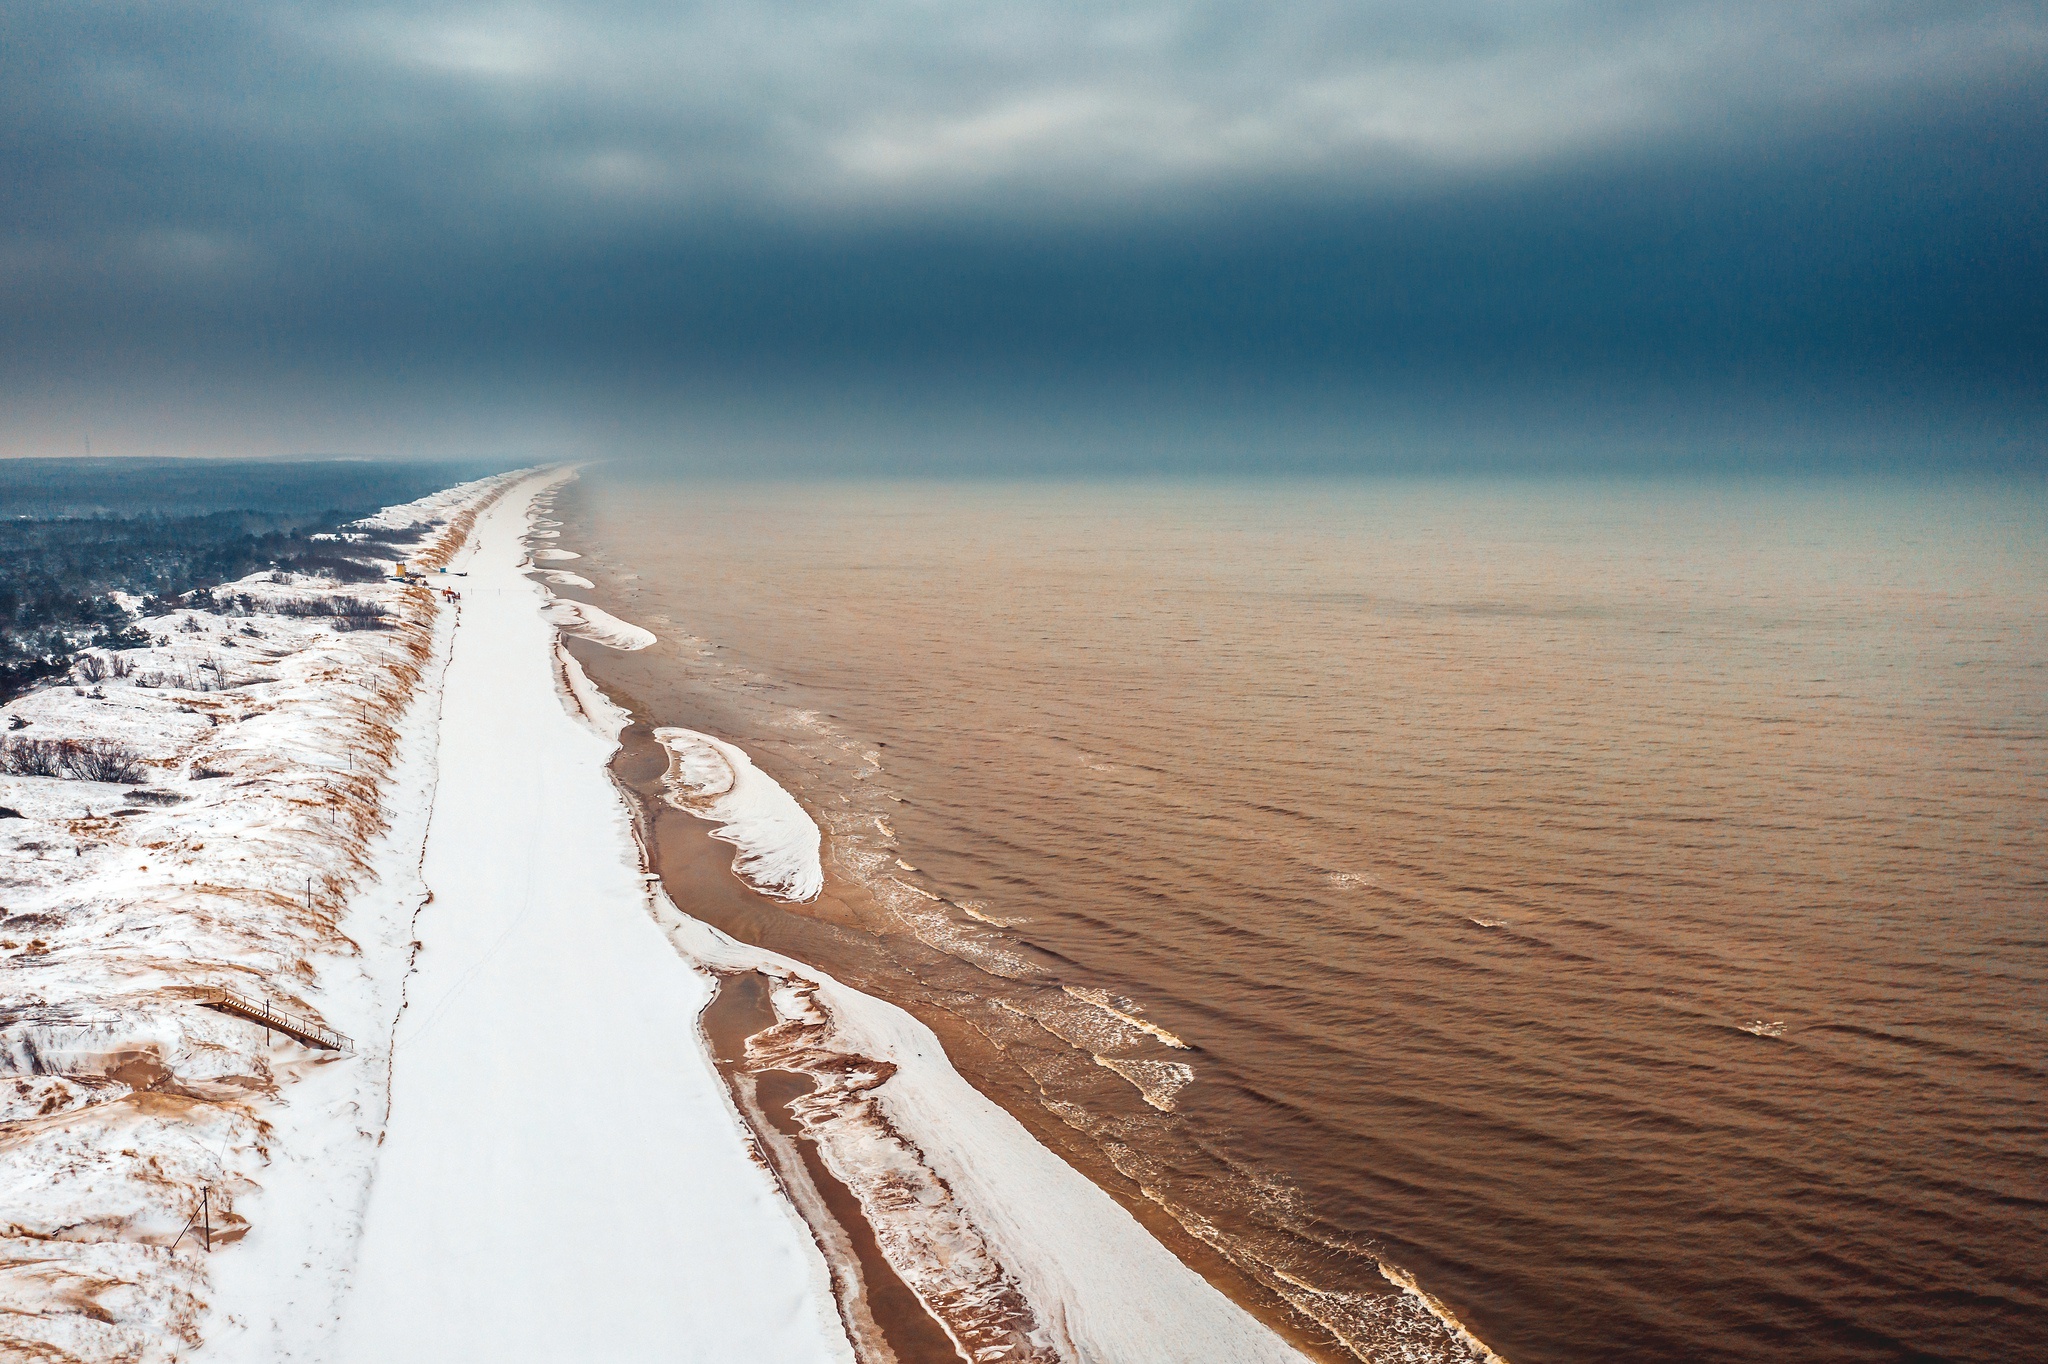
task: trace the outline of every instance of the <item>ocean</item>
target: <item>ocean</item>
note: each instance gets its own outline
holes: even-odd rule
[[[1508,1361],[2020,1359],[2048,1335],[2048,1060],[2048,498],[2038,483],[1451,479],[1062,482],[703,482],[619,463],[589,468],[557,504],[585,597],[661,637],[640,654],[578,648],[594,678],[648,725],[682,725],[733,740],[796,795],[824,828],[828,893],[807,906],[707,894],[706,917],[904,1005],[934,1026],[963,1074],[1132,1210],[1201,1272],[1325,1360],[1456,1360],[1487,1348]]]

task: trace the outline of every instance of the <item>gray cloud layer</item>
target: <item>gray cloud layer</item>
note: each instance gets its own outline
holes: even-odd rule
[[[1176,393],[1236,381],[1330,401],[1417,383],[1500,397],[1599,374],[1640,392],[1770,373],[1784,395],[1874,367],[1999,405],[2041,353],[2041,112],[2048,18],[2037,4],[1816,0],[1812,3],[1098,3],[887,0],[856,6],[745,1],[716,4],[78,4],[17,6],[4,22],[0,321],[9,344],[0,377],[33,439],[81,419],[81,386],[198,412],[193,387],[257,383],[335,417],[305,433],[405,440],[406,424],[350,422],[347,386],[406,399],[419,432],[485,431],[412,391],[427,382],[488,406],[496,384],[533,398],[537,374],[573,376],[584,397],[551,408],[568,431],[614,400],[644,429],[711,392],[826,392],[846,374],[1015,379],[1043,388],[1111,373]],[[244,397],[220,396],[192,431],[218,431]],[[292,440],[280,415],[259,439]]]

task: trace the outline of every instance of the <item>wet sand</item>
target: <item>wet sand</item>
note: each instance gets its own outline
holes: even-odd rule
[[[788,1186],[801,1178],[819,1193],[830,1227],[818,1227],[816,1209],[804,1208],[831,1261],[850,1256],[857,1273],[848,1276],[852,1291],[862,1302],[850,1329],[868,1346],[877,1341],[887,1353],[872,1351],[877,1361],[892,1357],[900,1364],[952,1364],[960,1357],[949,1337],[887,1262],[854,1194],[830,1173],[789,1107],[815,1088],[810,1076],[752,1066],[746,1061],[746,1039],[777,1021],[767,998],[770,983],[757,972],[726,976],[703,1016],[703,1027],[714,1048],[714,1058],[743,1113],[758,1130],[764,1122],[792,1142],[802,1166],[801,1172],[787,1169],[772,1154],[768,1157]]]
[[[651,735],[652,724],[638,718],[625,732],[610,770],[633,808],[637,831],[670,898],[686,912],[747,943],[826,966],[842,981],[905,1007],[937,1034],[955,1068],[985,1095],[1019,1119],[1038,1140],[1111,1195],[1180,1259],[1310,1357],[1339,1364],[1352,1356],[1306,1330],[1284,1303],[1184,1229],[1115,1169],[1092,1142],[1048,1114],[1040,1094],[972,1022],[936,1004],[907,957],[921,946],[913,940],[884,943],[867,927],[887,918],[859,885],[829,874],[824,895],[801,906],[785,906],[747,887],[732,871],[733,848],[711,837],[711,825],[665,802],[661,782],[669,754]],[[820,1165],[808,1141],[796,1142],[833,1219],[858,1254],[868,1310],[902,1364],[957,1361],[961,1356],[881,1257],[856,1200]],[[771,1019],[756,976],[729,977],[705,1015],[704,1025],[729,1086],[743,1067],[744,1039]],[[580,640],[564,644],[613,701],[639,718],[649,714],[623,677],[636,659]],[[797,1135],[785,1106],[809,1088],[808,1078],[774,1071],[756,1080],[754,1100],[784,1135]],[[946,959],[927,950],[931,968],[944,970]],[[690,717],[662,716],[658,723],[689,723]],[[736,1090],[735,1100],[745,1114],[748,1097]]]

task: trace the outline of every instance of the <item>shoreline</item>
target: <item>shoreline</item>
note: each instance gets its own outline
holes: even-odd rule
[[[969,1355],[1012,1359],[1155,1358],[1220,1361],[1300,1360],[1300,1352],[1173,1255],[1122,1206],[959,1076],[929,1028],[893,1004],[849,988],[818,967],[743,943],[694,916],[661,886],[649,885],[649,904],[681,956],[722,977],[758,972],[772,979],[779,1026],[754,1038],[749,1057],[761,1071],[809,1075],[825,1095],[802,1100],[800,1116],[835,1179],[855,1191],[869,1226],[898,1275]],[[558,690],[593,724],[621,741],[634,718],[591,683],[578,657],[589,645],[565,641],[557,650]],[[645,865],[660,855],[648,840],[644,814],[636,823]],[[622,806],[629,798],[628,782],[617,782]]]
[[[781,953],[759,941],[774,934],[768,925],[787,909],[744,882],[735,871],[733,846],[714,838],[711,827],[700,818],[662,801],[661,774],[668,753],[644,724],[636,722],[622,732],[620,748],[611,763],[612,776],[634,808],[637,833],[671,900],[689,905],[712,929],[780,957]],[[1179,1223],[1149,1200],[1124,1197],[1124,1180],[1081,1135],[1057,1121],[1027,1093],[983,1092],[977,1080],[1000,1063],[993,1053],[971,1075],[960,1063],[961,1055],[989,1044],[968,1020],[911,1010],[918,1023],[931,1029],[959,1077],[1021,1125],[1035,1142],[1112,1200],[1183,1266],[1283,1339],[1305,1359],[1337,1361],[1356,1358],[1308,1335],[1214,1248],[1187,1233]],[[804,905],[804,910],[833,913],[833,901],[862,891],[828,874],[825,902]],[[841,912],[832,917],[857,932],[858,917]],[[730,1037],[714,1035],[713,1048],[722,1056]],[[904,1007],[869,989],[868,996]]]
[[[983,950],[946,955],[962,917],[1005,929],[965,904],[931,893],[945,890],[856,831],[858,847],[845,846],[842,815],[826,837],[826,892],[808,903],[737,905],[716,926],[767,950],[828,968],[843,982],[907,1010],[941,1038],[961,1077],[1132,1216],[1181,1263],[1308,1357],[1332,1362],[1406,1357],[1418,1337],[1429,1338],[1431,1359],[1499,1359],[1446,1305],[1377,1254],[1346,1268],[1353,1281],[1335,1293],[1322,1274],[1292,1277],[1290,1254],[1342,1253],[1307,1240],[1298,1246],[1246,1243],[1147,1174],[1149,1153],[1137,1137],[1116,1146],[1129,1120],[1076,1112],[1060,1085],[1077,1066],[1098,1078],[1085,1103],[1121,1099],[1148,1123],[1175,1123],[1173,1087],[1154,1085],[1157,1070],[1180,1082],[1200,1055],[1095,982],[1071,989],[1072,963],[1015,936],[964,925]],[[664,670],[720,646],[688,633],[687,592],[652,609],[671,613],[642,618],[677,633],[682,653],[618,654],[573,640],[567,646],[619,701],[653,728],[679,726],[719,735],[728,727],[690,691],[665,685]],[[700,823],[665,809],[658,775],[622,751],[613,770],[658,816],[652,849],[710,838]],[[615,613],[634,614],[638,563],[611,574],[606,544],[578,542],[590,566],[569,586]],[[759,746],[758,765],[788,768],[771,717],[731,733]],[[836,747],[880,772],[876,742],[841,736]],[[756,659],[742,671],[749,684],[776,690]],[[578,509],[565,514],[587,540],[595,531]],[[822,800],[799,771],[795,789]],[[884,824],[882,848],[894,844],[894,831]],[[869,883],[879,873],[890,899]]]
[[[381,514],[443,517],[420,561],[464,568],[460,604],[397,581],[373,589],[398,607],[396,630],[337,634],[257,605],[246,626],[268,672],[224,692],[120,692],[112,703],[55,689],[25,698],[39,725],[108,705],[157,716],[172,801],[67,820],[79,865],[42,883],[70,917],[24,959],[45,985],[40,1018],[10,1007],[4,1039],[25,1099],[43,1105],[0,1131],[3,1187],[48,1186],[7,1240],[7,1265],[59,1265],[0,1286],[11,1341],[80,1358],[556,1358],[597,1341],[615,1358],[651,1357],[683,1337],[719,1357],[883,1361],[1153,1359],[1284,1364],[1304,1356],[1179,1258],[1126,1208],[965,1079],[923,1022],[816,967],[742,942],[694,915],[642,800],[614,770],[631,718],[587,679],[576,651],[646,647],[651,634],[598,608],[565,602],[547,513],[573,469],[508,474]],[[231,984],[356,1038],[353,1053],[314,1055],[194,1003],[213,984]],[[8,777],[39,830],[83,784]],[[798,894],[821,873],[812,845],[748,869]],[[197,606],[194,642],[169,645],[166,658],[246,647]],[[749,847],[693,820],[724,886]],[[805,821],[788,792],[761,773],[749,808]],[[110,924],[149,943],[142,955],[101,945]]]

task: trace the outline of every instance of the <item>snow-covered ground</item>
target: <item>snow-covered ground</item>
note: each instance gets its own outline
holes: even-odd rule
[[[43,776],[0,776],[0,1080],[0,1357],[156,1361],[250,1330],[261,1315],[290,1311],[331,1324],[370,1176],[385,1106],[383,1044],[396,1009],[416,888],[417,851],[431,789],[430,704],[453,613],[437,592],[392,582],[343,585],[259,573],[227,590],[245,601],[230,614],[189,609],[146,623],[162,643],[118,656],[135,670],[90,688],[48,687],[7,705],[4,739],[109,739],[141,754],[141,779],[109,784]],[[208,986],[229,986],[356,1037],[358,1055],[337,1059],[196,1006]],[[384,512],[387,525],[431,524],[412,561],[431,569],[462,539],[472,512],[505,485],[490,479]],[[385,628],[337,630],[334,618],[279,612],[344,598],[383,607]]]
[[[118,738],[145,751],[147,779],[114,787],[48,777],[0,777],[0,847],[8,852],[0,913],[0,1358],[148,1361],[200,1356],[242,1361],[853,1360],[820,1244],[844,1243],[804,1225],[714,1067],[698,1020],[720,974],[757,970],[771,979],[778,1023],[747,1043],[752,1068],[806,1072],[818,1088],[794,1107],[826,1168],[856,1196],[890,1265],[975,1361],[1285,1361],[1299,1356],[1160,1246],[1132,1217],[961,1079],[921,1023],[815,969],[733,941],[686,914],[645,873],[624,800],[604,769],[625,720],[557,643],[563,631],[625,649],[652,642],[646,630],[546,591],[580,584],[540,515],[562,473],[474,484],[385,514],[393,522],[439,521],[418,560],[458,570],[459,606],[416,587],[245,582],[252,615],[183,614],[154,624],[166,642],[102,697],[51,688],[9,706],[37,736]],[[713,736],[670,730],[672,797],[718,823],[740,873],[771,893],[802,900],[822,883],[817,825],[745,752]],[[354,1036],[354,1055],[315,1053],[195,1004],[213,985],[235,986]],[[395,628],[351,631],[265,607],[326,592],[385,603]],[[204,1195],[215,1250],[184,1229]],[[136,686],[150,676],[220,689]]]
[[[629,816],[604,768],[614,745],[563,706],[543,590],[521,573],[529,513],[521,496],[482,517],[443,697],[438,788],[421,873],[433,896],[418,922],[420,950],[393,1048],[392,1114],[337,1358],[352,1361],[455,1361],[850,1360],[821,1253],[749,1143],[697,1029],[712,983],[670,949],[651,917]]]
[[[717,825],[711,836],[736,845],[735,872],[753,886],[777,898],[800,902],[815,899],[823,890],[820,829],[789,792],[758,769],[739,746],[681,727],[661,727],[653,733],[671,755],[664,782],[669,802]]]

